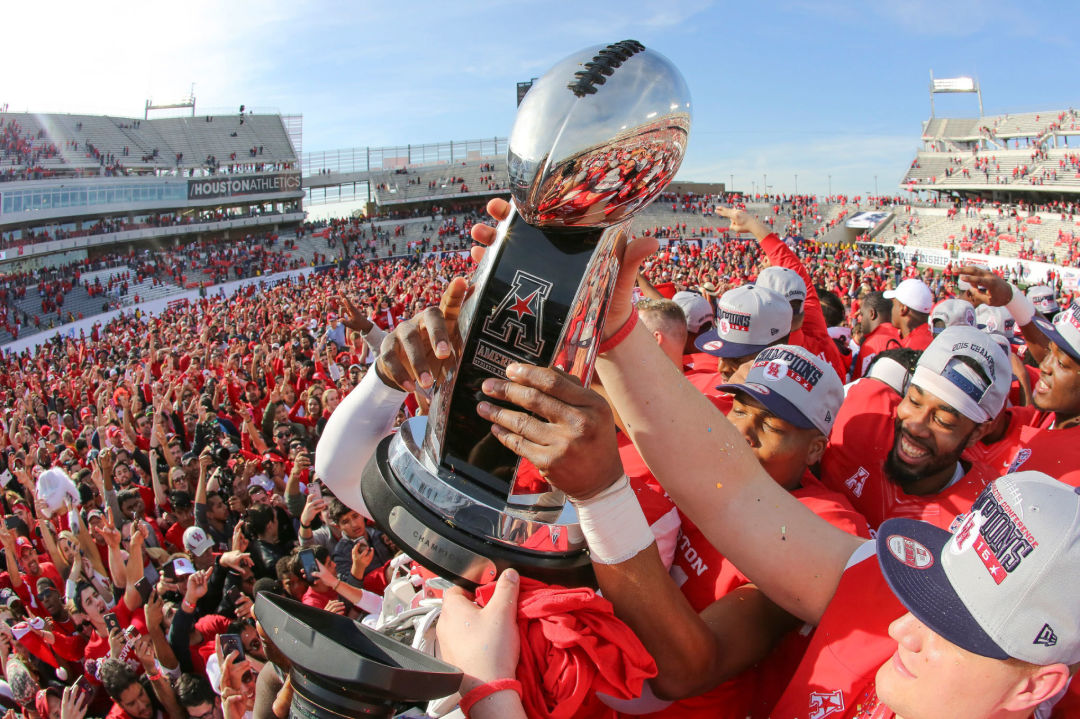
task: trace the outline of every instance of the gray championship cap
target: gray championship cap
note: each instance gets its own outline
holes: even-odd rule
[[[930,316],[930,324],[932,332],[936,335],[947,327],[954,326],[974,326],[976,322],[976,315],[974,306],[968,301],[954,298],[944,300],[935,305]]]
[[[1011,366],[1005,350],[986,333],[973,327],[954,326],[944,329],[922,353],[910,383],[939,398],[976,423],[988,421],[1000,414],[1011,385]]]
[[[789,334],[791,329],[792,311],[789,302],[775,291],[756,285],[743,285],[724,293],[718,302],[717,321],[714,329],[699,336],[694,345],[700,350],[717,357],[743,357],[755,354]]]
[[[741,391],[751,396],[775,415],[793,425],[804,429],[815,428],[828,436],[838,411],[844,400],[843,384],[831,365],[801,346],[789,345],[775,345],[758,353],[744,383],[719,385],[718,389],[727,392]]]
[[[1022,344],[1023,340],[1016,336],[1016,321],[1006,307],[1000,306],[992,306],[983,304],[976,309],[976,327],[988,333],[1002,337],[1010,344]]]
[[[1067,309],[1063,310],[1056,318],[1056,322],[1052,324],[1047,320],[1037,317],[1033,320],[1038,328],[1042,331],[1062,350],[1075,360],[1080,362],[1080,304],[1075,299]]]
[[[1048,286],[1044,285],[1039,285],[1028,288],[1027,296],[1038,311],[1047,316],[1052,315],[1060,310],[1060,306],[1056,300],[1055,292]]]
[[[1076,600],[1075,578],[1080,576],[1080,491],[1041,472],[1019,472],[999,477],[985,488],[965,515],[958,520],[953,534],[926,522],[905,518],[888,519],[877,529],[877,554],[883,574],[896,597],[919,621],[948,641],[975,654],[996,659],[1012,658],[1042,666],[1060,663],[1070,665],[1080,661],[1080,605]]]
[[[698,293],[686,291],[679,291],[671,298],[683,311],[686,318],[687,328],[690,333],[698,333],[705,325],[713,323],[713,313],[712,308],[708,300]]]
[[[807,289],[803,278],[795,271],[789,268],[775,266],[771,266],[762,270],[758,275],[755,284],[775,291],[783,296],[790,302],[804,302],[807,295]]]

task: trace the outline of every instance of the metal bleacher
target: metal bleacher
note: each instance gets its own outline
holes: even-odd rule
[[[280,114],[256,114],[148,119],[139,119],[94,115],[19,113],[0,113],[0,125],[12,119],[17,121],[25,134],[35,135],[42,129],[59,151],[59,157],[43,162],[43,166],[50,169],[67,168],[74,170],[98,168],[103,162],[89,151],[88,143],[104,156],[111,155],[129,171],[146,172],[204,168],[208,157],[213,156],[219,166],[251,164],[283,164],[296,162],[296,156]]]

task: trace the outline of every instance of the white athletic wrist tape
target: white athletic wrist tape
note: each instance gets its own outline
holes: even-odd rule
[[[634,492],[630,486],[628,478],[624,475],[598,495],[586,500],[572,500],[577,510],[580,526],[588,544],[592,561],[601,564],[616,564],[629,560],[654,542],[654,537]]]
[[[1036,312],[1035,308],[1031,300],[1022,292],[1017,287],[1010,285],[1012,289],[1012,299],[1005,305],[1007,309],[1016,321],[1017,325],[1021,327],[1030,323]]]

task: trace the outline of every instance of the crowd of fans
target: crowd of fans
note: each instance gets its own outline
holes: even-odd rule
[[[103,217],[78,228],[72,223],[60,225],[45,225],[25,230],[0,233],[0,249],[19,248],[44,242],[101,235],[133,230],[162,228],[241,219],[279,213],[277,210],[266,210],[260,207],[251,207],[246,209],[234,208],[227,210],[216,208],[188,213],[164,212],[130,218],[126,215],[114,217]]]
[[[371,372],[384,334],[438,301],[451,278],[472,271],[465,247],[480,229],[480,216],[470,212],[429,224],[430,238],[404,258],[369,259],[402,235],[352,218],[300,229],[339,242],[343,260],[326,272],[171,307],[156,317],[126,314],[77,337],[58,338],[0,360],[0,472],[5,573],[0,576],[0,702],[28,716],[199,717],[279,716],[290,689],[282,686],[271,636],[253,620],[253,598],[266,590],[352,618],[381,613],[381,596],[396,572],[410,573],[390,539],[332,493],[344,480],[315,471],[331,448],[318,444],[329,425],[359,411],[353,393]],[[711,216],[708,233],[689,222],[644,232],[666,241],[638,277],[639,321],[699,392],[728,414],[769,476],[848,535],[864,537],[897,512],[948,527],[990,479],[1022,465],[1068,480],[1075,473],[1042,445],[1065,446],[1074,431],[1080,345],[1042,345],[996,304],[1017,306],[1003,281],[984,272],[966,284],[955,265],[936,273],[877,250],[780,241],[774,231],[819,217],[814,198],[758,198],[775,203],[772,224],[723,208],[717,200],[666,196],[675,212]],[[660,716],[766,716],[817,636],[788,628],[821,619],[752,584],[711,542],[715,533],[672,486],[647,446],[642,463],[627,435],[610,430],[631,483],[667,514],[677,506],[681,522],[657,535],[658,595],[681,604],[644,616],[627,592],[602,582],[605,596],[636,636],[638,678],[620,685],[628,695],[639,695],[647,678],[653,694],[675,701]],[[160,275],[181,283],[195,262],[238,272],[270,273],[289,260],[248,239],[233,246],[191,246],[157,255],[123,257],[133,280]],[[988,420],[942,388],[919,390],[919,378],[936,354],[929,350],[945,325],[969,343],[986,340],[958,371],[978,386]],[[813,420],[777,410],[757,387],[791,390],[760,375],[774,364],[754,357],[765,355],[831,377]],[[614,716],[586,683],[570,690],[566,678],[537,677],[521,690],[527,706],[570,707],[561,716]],[[753,619],[708,620],[714,604],[731,595],[759,607],[765,593],[780,605]],[[12,279],[0,292],[17,294],[38,283],[46,296],[80,280],[78,269]],[[761,642],[723,656],[685,654],[693,636],[716,648],[735,628]],[[1030,294],[1049,319],[1073,297],[1057,285]],[[951,402],[954,413],[939,427],[911,407]],[[462,649],[450,647],[445,656],[473,669]],[[424,404],[402,393],[404,417]],[[313,549],[315,572],[302,568],[302,550]],[[458,616],[451,612],[444,631],[450,636]],[[428,575],[412,567],[418,589]]]

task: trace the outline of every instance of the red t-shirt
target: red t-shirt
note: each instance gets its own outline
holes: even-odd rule
[[[704,395],[726,416],[732,405],[732,396],[716,388],[725,381],[718,371],[718,358],[706,353],[695,353],[683,356],[683,373],[687,380]]]
[[[323,593],[317,591],[310,585],[302,597],[302,603],[319,609],[324,609],[326,605],[331,601],[339,598],[335,592]]]
[[[856,510],[865,516],[872,529],[876,529],[886,518],[905,517],[924,520],[947,530],[957,516],[966,512],[988,482],[997,476],[986,466],[976,463],[957,481],[940,492],[932,495],[909,495],[885,475],[884,464],[893,443],[895,410],[902,398],[886,384],[873,380],[863,380],[851,388],[836,418],[821,465],[822,483],[849,498]]]
[[[813,280],[802,262],[797,256],[775,233],[771,233],[760,241],[760,245],[772,265],[793,270],[803,279],[807,293],[803,305],[803,326],[799,329],[792,331],[788,340],[790,344],[804,347],[831,365],[843,380],[845,370],[839,351],[828,334],[828,328],[821,309],[821,304]]]
[[[781,694],[809,640],[809,635],[792,633],[763,661],[702,695],[678,701],[662,711],[650,716],[688,719],[692,717],[741,719],[748,716],[766,717],[771,706]],[[709,543],[697,527],[683,515],[681,534],[671,575],[695,611],[700,612],[717,600],[751,581]],[[857,536],[870,537],[866,521],[843,496],[825,487],[807,470],[802,480],[802,487],[791,493],[813,512],[841,530]]]
[[[143,607],[138,607],[133,611],[129,609],[122,598],[110,611],[115,614],[121,628],[133,626],[143,635],[148,633]],[[95,631],[86,647],[86,657],[97,659],[107,656],[110,650],[108,638],[100,636]]]

